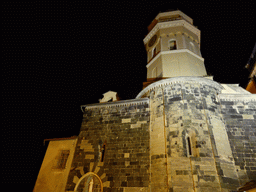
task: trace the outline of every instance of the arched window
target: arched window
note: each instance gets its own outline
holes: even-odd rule
[[[196,139],[199,139],[197,138],[198,132],[196,129],[186,129],[188,130],[184,131],[184,135],[183,139],[185,147],[184,145],[184,151],[187,157],[199,157],[199,153],[201,146],[197,144],[200,142]]]
[[[156,47],[152,49],[152,58],[155,57],[156,53]]]
[[[168,46],[169,50],[176,50],[177,49],[176,40],[173,40],[173,39],[169,41],[169,45]]]

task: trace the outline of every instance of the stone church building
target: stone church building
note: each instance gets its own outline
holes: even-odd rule
[[[50,140],[33,192],[165,192],[200,192],[220,192],[237,191],[248,182],[256,179],[256,95],[252,94],[236,84],[222,84],[215,82],[211,76],[207,76],[203,58],[200,52],[200,30],[193,26],[193,20],[181,11],[159,13],[148,28],[149,32],[143,41],[147,52],[147,82],[143,82],[143,89],[134,100],[118,100],[114,92],[105,93],[108,97],[95,104],[82,105],[83,119],[80,132],[77,137],[54,139]]]

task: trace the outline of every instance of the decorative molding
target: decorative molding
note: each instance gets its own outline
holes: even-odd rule
[[[85,108],[88,109],[102,108],[119,107],[136,105],[145,104],[149,104],[149,99],[147,98],[141,98],[137,99],[125,100],[113,102],[99,103],[85,105],[81,105],[81,109],[83,113]]]
[[[256,94],[219,94],[219,99],[223,101],[252,101],[256,102]]]
[[[220,93],[222,89],[224,89],[221,84],[218,83],[212,80],[208,79],[204,77],[200,77],[188,76],[187,77],[183,76],[181,77],[174,77],[166,79],[161,80],[151,84],[144,89],[137,95],[136,99],[142,98],[145,95],[150,91],[158,87],[162,87],[162,86],[174,84],[179,83],[195,83],[197,84],[211,86],[217,89],[219,93]]]
[[[152,59],[146,66],[147,68],[153,63],[154,63],[155,60],[159,57],[164,54],[171,54],[178,53],[182,53],[186,52],[189,53],[199,59],[204,62],[204,58],[201,57],[194,53],[188,49],[178,49],[180,50],[175,50],[161,51],[155,56],[156,57]]]
[[[163,12],[158,14],[155,18],[157,20],[159,20],[160,17],[170,16],[175,15],[179,15],[183,17],[185,17],[183,18],[189,21],[187,22],[191,22],[189,23],[193,24],[193,19],[192,19],[188,16],[179,10],[175,10],[177,11]]]
[[[143,40],[144,44],[146,44],[155,34],[159,29],[168,28],[170,27],[183,26],[189,30],[190,31],[197,35],[199,39],[199,44],[200,42],[200,30],[198,29],[194,26],[188,23],[187,21],[183,20],[175,20],[177,21],[172,21],[160,23],[157,23],[155,26],[148,34]]]

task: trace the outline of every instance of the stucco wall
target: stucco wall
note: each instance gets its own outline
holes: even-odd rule
[[[162,58],[161,56],[157,58],[152,65],[150,65],[147,69],[147,78],[155,78],[159,76],[162,76],[163,74]],[[156,76],[155,76],[152,74],[153,72],[154,67],[156,70]]]
[[[156,46],[156,54],[160,51],[169,51],[169,49],[168,44],[169,40],[176,40],[176,42],[177,50],[182,49],[187,49],[191,51],[197,55],[201,57],[200,47],[199,42],[199,37],[194,34],[190,31],[183,27],[179,26],[178,27],[174,27],[163,29],[161,29],[154,34],[157,35],[157,39],[155,43],[150,48],[147,43],[145,47],[148,54],[148,63],[153,57],[152,51]],[[190,47],[191,42],[194,46],[194,50]]]
[[[170,53],[161,55],[162,59],[163,71],[163,77],[167,77],[186,76],[201,76],[206,75],[206,71],[205,69],[203,60],[196,57],[186,52],[177,52],[173,51],[173,54],[170,50]]]
[[[50,141],[41,167],[38,176],[34,189],[34,192],[61,192],[65,191],[65,187],[70,169],[71,168],[71,164],[74,154],[77,139],[71,139],[69,140],[62,140]],[[58,160],[61,150],[70,150],[69,155],[67,160],[65,169],[56,169],[56,167],[55,166]]]

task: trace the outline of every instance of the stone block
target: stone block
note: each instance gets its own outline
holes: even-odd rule
[[[149,188],[147,187],[124,187],[124,188],[123,192],[148,192],[149,190]]]
[[[141,126],[141,124],[131,124],[131,128],[140,128]]]
[[[79,178],[75,175],[73,178],[73,183],[77,183],[79,180]]]
[[[122,119],[122,123],[130,123],[131,122],[131,118],[126,118],[128,119]]]

